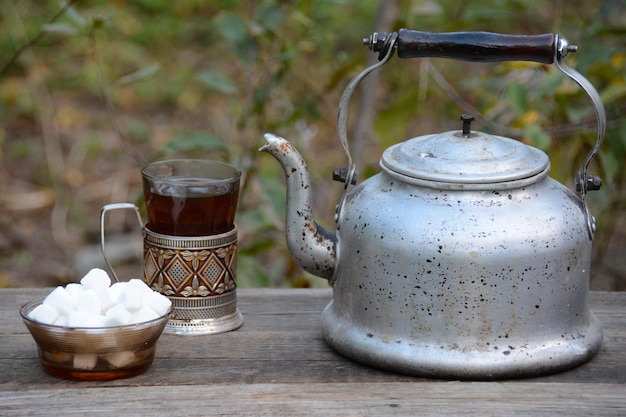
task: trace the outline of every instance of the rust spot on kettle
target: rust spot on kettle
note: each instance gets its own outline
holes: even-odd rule
[[[293,152],[294,149],[292,145],[285,141],[281,141],[279,144],[279,146],[284,152],[289,153]]]

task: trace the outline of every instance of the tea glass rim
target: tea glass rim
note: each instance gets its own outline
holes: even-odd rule
[[[208,166],[219,166],[223,168],[231,170],[232,174],[225,178],[215,178],[215,176],[194,176],[192,181],[186,181],[186,176],[176,176],[175,186],[193,186],[198,185],[198,179],[203,179],[210,180],[211,185],[216,185],[232,183],[240,179],[242,173],[240,169],[231,164],[215,160],[199,159],[176,158],[174,159],[170,159],[151,162],[145,165],[141,169],[141,173],[143,177],[153,181],[157,181],[161,183],[167,183],[170,178],[174,178],[174,176],[160,176],[148,173],[148,170],[159,165],[190,164],[196,164]],[[189,180],[193,177],[189,176]]]

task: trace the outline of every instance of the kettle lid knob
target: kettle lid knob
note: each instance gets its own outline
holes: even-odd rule
[[[475,119],[473,115],[469,114],[462,114],[460,118],[463,122],[462,131],[463,136],[469,136],[471,133],[471,122]]]

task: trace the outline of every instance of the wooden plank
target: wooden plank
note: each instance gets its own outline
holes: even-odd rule
[[[219,380],[220,383],[231,383],[239,381],[226,379],[228,375],[258,371],[258,363],[265,362],[276,368],[278,372],[268,372],[264,380],[261,374],[256,382],[268,382],[283,374],[284,381],[297,382],[314,382],[316,378],[321,381],[328,380],[336,368],[343,368],[350,372],[333,376],[333,381],[345,382],[360,372],[370,380],[377,381],[389,381],[388,373],[380,371],[371,371],[336,353],[318,336],[297,335],[290,338],[277,334],[268,334],[263,338],[242,336],[227,339],[233,343],[223,339],[203,340],[208,347],[199,350],[189,343],[168,343],[165,338],[159,342],[156,358],[152,368],[186,384],[194,383],[201,384],[206,383],[206,375],[215,371],[224,373]],[[600,351],[589,363],[568,372],[539,378],[539,379],[563,382],[576,382],[581,380],[606,383],[626,383],[626,339],[621,338],[618,345],[615,340],[605,341]],[[43,384],[41,377],[41,370],[36,367],[32,373],[24,372],[25,366],[19,363],[38,363],[35,345],[27,335],[3,338],[2,350],[7,352],[0,360],[0,385],[18,383],[23,386]],[[306,376],[298,373],[302,367],[310,370]],[[281,342],[277,344],[275,338],[281,336]],[[136,377],[137,381],[143,382],[141,377]],[[145,382],[150,383],[150,376]]]
[[[278,314],[282,311],[299,312],[315,312],[320,313],[332,298],[332,289],[278,289],[244,288],[238,290],[238,297],[241,306],[249,306],[253,311],[261,313]],[[30,288],[26,289],[4,288],[0,290],[0,312],[4,318],[6,313],[15,314],[21,305],[35,298],[42,297],[48,294],[53,288]],[[626,292],[594,292],[590,292],[590,304],[593,311],[599,313],[622,314],[626,312]]]
[[[626,312],[626,303],[623,302],[626,298],[626,292],[603,292],[591,291],[589,297],[591,309],[597,313],[601,313],[622,314]]]
[[[219,339],[196,338],[195,343],[160,343],[157,350],[157,358],[149,371],[130,380],[122,380],[103,383],[82,383],[86,386],[122,386],[130,384],[149,385],[167,385],[173,382],[185,385],[256,383],[269,383],[273,381],[295,383],[353,382],[358,381],[383,382],[397,381],[418,382],[426,379],[400,375],[364,366],[337,354],[318,336],[301,335],[290,338],[284,337],[277,346],[273,340],[278,334],[267,334],[265,339],[245,336]],[[578,383],[576,382],[626,384],[626,340],[621,338],[621,347],[617,347],[609,342],[604,344],[600,352],[590,362],[570,371],[532,379],[538,382]],[[34,345],[23,354],[15,354],[9,359],[0,359],[0,389],[9,390],[38,387],[45,389],[64,383],[44,374],[39,366]],[[200,342],[208,344],[207,348],[198,351],[195,345]],[[75,383],[67,381],[66,386],[71,387]],[[17,348],[21,343],[9,343]],[[520,382],[513,380],[506,383]]]
[[[311,324],[318,327],[321,314],[326,305],[332,300],[332,289],[312,289],[238,289],[238,306],[244,316],[244,328],[256,331],[264,331],[270,328],[275,329],[298,330],[300,326]],[[19,308],[24,304],[32,300],[49,294],[52,288],[37,288],[35,289],[0,289],[0,317],[8,318],[0,329],[0,333],[27,333],[19,315]]]
[[[360,383],[300,384],[245,384],[198,386],[175,385],[155,387],[135,386],[113,392],[107,388],[81,388],[0,392],[0,414],[15,416],[27,415],[32,416],[123,416],[149,415],[154,417],[179,415],[192,416],[218,415],[223,416],[412,416],[418,415],[426,417],[448,415],[477,416],[550,416],[561,415],[570,417],[605,416],[623,416],[626,409],[626,397],[624,387],[619,385],[557,384],[518,383],[514,387],[499,383],[478,383],[444,382],[420,385],[403,383]]]

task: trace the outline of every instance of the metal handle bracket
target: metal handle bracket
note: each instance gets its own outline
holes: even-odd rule
[[[383,40],[388,46],[385,50],[385,55],[379,62],[367,68],[354,78],[345,89],[343,93],[339,104],[337,122],[337,130],[339,141],[346,155],[348,162],[348,167],[343,171],[346,172],[344,184],[344,190],[336,209],[335,220],[338,223],[342,209],[345,203],[345,198],[350,187],[356,183],[356,167],[353,161],[350,153],[346,130],[348,107],[351,96],[358,85],[368,74],[382,66],[390,59],[393,54],[398,34],[394,32]]]
[[[131,203],[114,203],[103,206],[101,211],[100,220],[100,241],[101,251],[104,259],[115,281],[120,282],[110,262],[109,261],[105,251],[105,216],[108,211],[120,209],[133,209],[137,216],[138,222],[145,236],[145,231],[142,218],[137,206]]]
[[[599,189],[603,181],[598,177],[588,175],[587,171],[590,163],[599,151],[606,132],[606,114],[604,106],[599,94],[593,86],[585,77],[575,70],[564,63],[563,58],[570,52],[575,52],[578,47],[570,45],[566,39],[561,37],[557,37],[557,48],[555,54],[555,64],[563,73],[581,87],[593,104],[596,115],[597,123],[597,136],[595,145],[588,154],[576,179],[576,186],[579,193],[584,208],[588,231],[590,239],[593,239],[596,228],[596,222],[595,217],[591,214],[588,206],[586,202],[586,195],[588,191]]]

